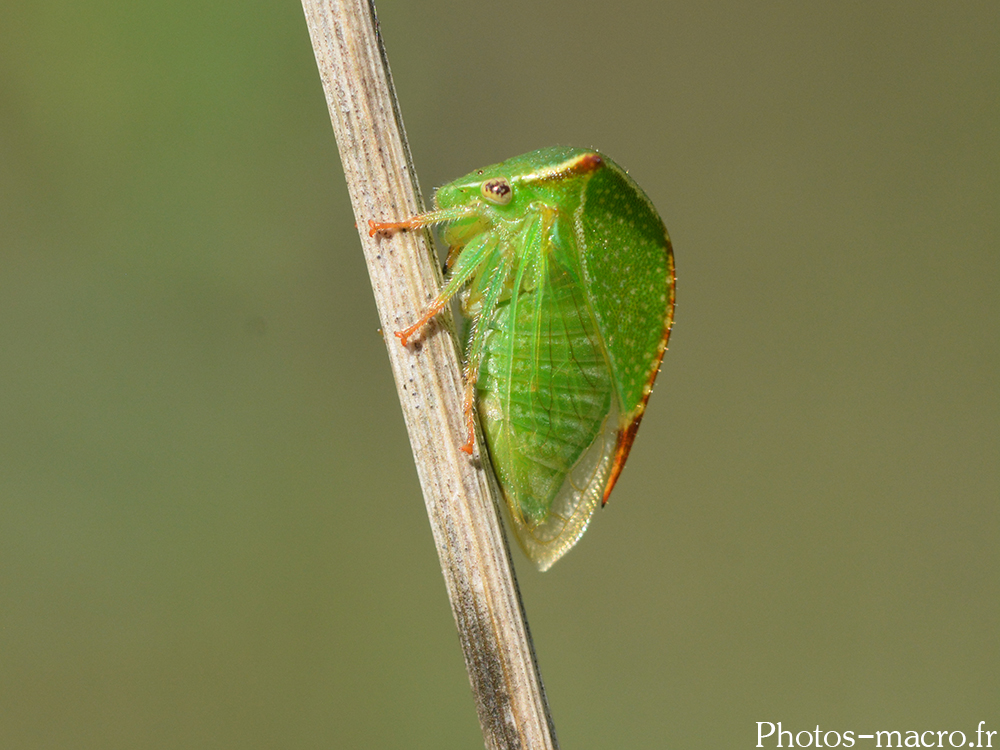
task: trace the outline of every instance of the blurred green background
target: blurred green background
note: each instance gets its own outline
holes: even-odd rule
[[[1000,6],[994,0],[967,3],[411,2],[384,0],[379,15],[424,193],[475,168],[545,145],[597,146],[629,170],[659,208],[674,239],[678,268],[677,327],[642,430],[614,497],[577,548],[545,575],[513,552],[560,741],[569,748],[753,748],[758,720],[797,730],[950,730],[1000,726]],[[475,748],[483,745],[393,386],[301,6],[294,2],[61,3],[15,0],[0,8],[0,748]]]

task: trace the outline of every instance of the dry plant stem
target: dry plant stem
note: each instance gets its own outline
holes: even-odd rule
[[[420,340],[404,349],[392,334],[385,337],[431,525],[467,665],[487,749],[555,749],[557,745],[499,519],[493,483],[479,461],[459,451],[465,439],[459,359],[453,336],[432,322]],[[382,325],[387,334],[405,328],[426,306],[440,286],[440,276],[424,232],[400,232],[388,237],[369,237],[367,219],[390,220],[417,214],[421,209],[418,190],[378,30],[374,7],[364,0],[302,0],[305,14],[343,165]]]

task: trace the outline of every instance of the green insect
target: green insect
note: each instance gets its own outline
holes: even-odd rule
[[[628,456],[667,345],[673,321],[675,278],[672,248],[664,223],[643,191],[616,163],[594,150],[548,147],[481,169],[436,190],[435,210],[398,222],[369,222],[370,234],[445,224],[443,236],[449,247],[447,282],[416,324],[396,334],[404,345],[460,291],[461,310],[471,322],[465,353],[465,416],[468,432],[464,452],[473,453],[475,410],[479,413],[489,451],[520,546],[540,570],[546,570],[580,539],[599,503],[605,504]]]

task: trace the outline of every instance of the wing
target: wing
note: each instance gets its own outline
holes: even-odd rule
[[[478,405],[490,454],[506,498],[516,536],[527,556],[544,571],[579,540],[601,498],[611,469],[617,437],[618,413],[612,414],[612,380],[597,323],[579,279],[578,271],[556,260],[567,253],[552,253],[552,235],[536,223],[519,245],[519,256],[512,270],[509,295],[491,313],[478,385]]]

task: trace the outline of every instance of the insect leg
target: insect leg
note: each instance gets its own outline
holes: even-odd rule
[[[495,241],[491,235],[484,234],[473,240],[460,252],[454,268],[448,280],[437,296],[433,299],[421,318],[416,323],[401,331],[394,333],[405,347],[409,339],[431,320],[469,280],[479,269],[485,260],[495,247]]]
[[[486,336],[490,326],[490,322],[498,300],[505,288],[507,279],[513,263],[514,254],[507,248],[502,248],[497,252],[498,241],[492,237],[488,249],[494,252],[494,257],[482,259],[481,266],[485,268],[486,279],[476,279],[475,287],[484,291],[477,302],[479,312],[474,317],[466,354],[463,377],[465,385],[464,398],[464,410],[467,428],[467,442],[461,447],[461,451],[471,454],[474,446],[474,409],[479,370],[483,360]]]
[[[370,238],[380,233],[389,234],[402,230],[421,228],[459,219],[468,215],[469,211],[466,207],[456,207],[448,209],[438,209],[420,214],[395,222],[379,222],[369,219],[368,224]]]

